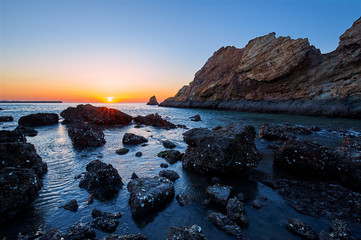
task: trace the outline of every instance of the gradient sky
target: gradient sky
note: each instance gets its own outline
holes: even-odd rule
[[[233,1],[170,1],[73,0],[28,0],[24,1],[12,0],[0,0],[0,100],[62,100],[66,102],[99,102],[110,96],[121,102],[146,102],[154,93],[160,101],[173,95],[184,85],[192,81],[195,74],[215,51],[223,46],[243,47],[253,38],[275,32],[279,36],[290,36],[294,38],[308,38],[310,43],[325,53],[332,51],[338,46],[339,36],[361,16],[361,0],[325,0]]]

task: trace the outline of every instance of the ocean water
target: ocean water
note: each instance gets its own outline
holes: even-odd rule
[[[13,220],[0,227],[0,239],[15,239],[19,233],[26,234],[41,229],[46,230],[54,227],[64,232],[72,225],[79,222],[92,222],[91,212],[95,207],[103,211],[114,212],[120,212],[124,215],[119,219],[120,223],[115,233],[120,235],[142,233],[150,240],[165,239],[171,226],[189,226],[195,224],[201,226],[204,234],[208,239],[234,239],[212,225],[207,216],[209,209],[201,205],[204,199],[207,186],[212,185],[211,177],[202,176],[183,170],[180,162],[170,165],[168,169],[174,170],[182,177],[174,182],[176,194],[183,193],[190,195],[194,199],[190,205],[180,207],[175,199],[157,213],[152,214],[141,220],[133,220],[128,203],[129,195],[126,186],[133,172],[142,177],[152,177],[159,174],[161,163],[167,163],[164,159],[157,157],[158,152],[165,150],[160,141],[166,139],[171,140],[178,146],[174,149],[184,152],[186,148],[182,134],[187,130],[178,128],[171,130],[156,129],[152,127],[136,128],[132,125],[121,127],[110,127],[104,130],[106,143],[103,147],[74,148],[67,134],[66,126],[60,124],[51,126],[37,127],[38,135],[34,137],[27,137],[28,141],[34,144],[38,153],[48,165],[48,172],[43,179],[44,185],[35,201],[30,208]],[[144,104],[92,104],[98,106],[105,106],[115,108],[133,116],[157,113],[174,124],[184,124],[189,128],[202,127],[211,128],[238,122],[255,126],[257,132],[263,123],[288,123],[306,126],[318,126],[323,130],[306,137],[333,148],[339,146],[342,140],[342,134],[338,129],[354,133],[361,133],[361,121],[352,119],[325,118],[276,114],[264,114],[192,109],[165,108],[156,106],[148,106]],[[290,207],[283,198],[267,186],[245,179],[231,179],[222,179],[225,183],[233,186],[236,193],[242,192],[247,196],[246,209],[250,222],[249,226],[244,229],[244,233],[251,239],[301,239],[288,231],[285,226],[287,219],[295,217],[305,221],[317,232],[323,230],[329,230],[330,222],[327,218],[315,218],[300,214]],[[95,200],[93,204],[87,205],[88,192],[78,187],[79,181],[73,178],[85,170],[86,165],[91,161],[96,159],[112,164],[118,171],[125,185],[115,200],[103,202]],[[59,114],[68,107],[78,104],[1,104],[0,116],[10,115],[14,117],[14,122],[1,123],[0,129],[13,130],[17,125],[18,118],[29,114],[42,112]],[[149,141],[147,146],[132,146],[128,154],[120,156],[114,152],[122,146],[122,137],[127,132],[133,133],[147,137]],[[256,138],[256,145],[263,157],[258,168],[269,173],[273,171],[273,150],[267,147],[270,142]],[[268,206],[258,210],[252,207],[252,201],[260,196],[264,196],[268,198],[267,202]],[[76,199],[80,207],[76,213],[59,208],[72,199]],[[197,122],[191,122],[189,117],[199,113],[203,121]],[[353,233],[361,237],[361,229],[353,228]],[[96,230],[98,239],[107,234]],[[143,153],[142,157],[134,156],[139,150]]]

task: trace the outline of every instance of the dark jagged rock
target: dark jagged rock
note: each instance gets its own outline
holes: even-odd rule
[[[101,217],[106,218],[117,219],[122,217],[122,214],[120,212],[116,213],[105,212],[101,211],[96,208],[94,208],[91,214],[93,218],[96,218]]]
[[[292,139],[296,137],[296,134],[303,135],[308,135],[312,133],[311,131],[304,127],[298,126],[277,125],[273,124],[263,124],[260,130],[259,129],[259,134],[260,138],[268,140],[285,140]]]
[[[59,208],[63,208],[67,210],[75,212],[77,211],[79,206],[78,205],[77,201],[74,199],[72,200],[69,201],[69,202]]]
[[[129,149],[127,148],[121,148],[117,150],[116,149],[116,153],[120,155],[123,155],[129,152]]]
[[[18,122],[19,125],[26,126],[42,126],[49,125],[58,124],[59,118],[58,114],[54,113],[38,113],[36,114],[32,114],[25,116],[21,117]]]
[[[41,175],[47,172],[47,164],[43,162],[41,157],[37,153],[35,148],[33,144],[21,142],[5,142],[0,144],[0,169],[7,167],[28,168],[34,170],[37,175]]]
[[[207,187],[206,192],[207,197],[212,201],[219,204],[226,206],[227,203],[229,198],[230,198],[231,191],[233,188],[233,187],[220,184],[215,184],[215,185]]]
[[[81,240],[88,239],[92,240],[95,239],[96,235],[95,231],[91,227],[89,223],[79,223],[70,227],[67,231],[66,236],[65,234],[65,239],[76,240]]]
[[[137,174],[133,172],[132,177],[131,175],[131,179],[134,179],[132,180],[137,179],[139,178]]]
[[[170,201],[174,196],[174,186],[172,182],[166,178],[156,176],[152,178],[140,178],[132,180],[128,183],[127,188],[130,193],[129,205],[130,205],[133,218],[141,218],[149,213],[153,212],[159,207]]]
[[[37,135],[38,133],[38,131],[30,127],[21,126],[17,126],[14,131],[15,132],[22,134],[26,136],[30,136],[32,137]]]
[[[159,104],[155,96],[153,96],[148,100],[150,101],[146,104],[149,105],[159,105]]]
[[[70,124],[67,126],[68,132],[68,134],[74,145],[79,146],[87,146],[96,147],[104,145],[106,142],[104,138],[104,133],[97,127],[91,124],[78,122],[79,123],[74,123]]]
[[[344,137],[342,144],[343,147],[350,148],[354,148],[361,151],[361,138],[360,136],[348,135]]]
[[[148,141],[145,137],[137,135],[130,133],[125,133],[122,140],[123,144],[132,145],[136,145],[141,144],[145,142],[149,142]]]
[[[134,155],[137,157],[141,157],[143,155],[142,152],[138,152]]]
[[[241,230],[241,229],[237,224],[232,221],[226,216],[220,213],[214,212],[210,212],[208,215],[208,217],[215,226],[229,235],[234,236],[238,239],[240,239],[244,240],[248,239]]]
[[[197,128],[189,130],[183,134],[184,140],[188,145],[182,161],[183,168],[204,174],[210,174],[214,173],[221,174],[236,173],[238,174],[243,171],[252,167],[257,167],[261,156],[254,143],[255,134],[255,130],[253,126],[243,126],[239,124],[232,124],[217,130],[211,130],[204,128]]]
[[[15,131],[1,130],[0,131],[0,143],[9,142],[21,142],[26,143],[27,141],[23,134]]]
[[[79,187],[84,188],[90,193],[93,194],[95,198],[102,200],[108,200],[116,197],[119,191],[123,185],[122,179],[119,175],[117,170],[113,168],[112,164],[106,164],[98,160],[94,160],[88,164],[86,168],[87,172],[84,175],[79,183]]]
[[[159,176],[164,177],[172,181],[174,181],[178,179],[179,178],[180,178],[179,174],[176,172],[172,170],[162,170],[159,172]]]
[[[222,109],[254,112],[283,113],[324,116],[361,118],[361,83],[359,62],[361,61],[361,17],[340,37],[339,47],[334,51],[326,54],[321,54],[319,50],[309,44],[308,39],[292,39],[288,37],[276,37],[274,33],[253,39],[242,50],[235,47],[223,47],[217,51],[213,55],[195,75],[194,80],[187,86],[182,87],[175,96],[165,100],[160,106]]]
[[[176,128],[176,125],[168,121],[163,119],[156,113],[155,114],[151,114],[144,116],[138,116],[134,118],[134,121],[137,123],[155,127],[166,129],[172,129]]]
[[[249,221],[247,215],[244,205],[238,198],[234,197],[230,199],[229,200],[226,207],[227,211],[227,215],[229,219],[238,224],[238,226],[243,227],[247,226]]]
[[[206,240],[206,239],[202,233],[202,230],[200,226],[196,225],[193,225],[190,227],[187,226],[179,227],[172,226],[169,231],[167,236],[167,240]]]
[[[0,122],[12,122],[13,121],[13,117],[11,116],[0,116]]]
[[[191,201],[192,200],[191,197],[186,194],[178,194],[176,197],[176,199],[179,205],[182,206],[188,205]]]
[[[289,219],[286,226],[288,230],[297,235],[301,236],[303,240],[304,239],[307,239],[314,240],[318,239],[318,237],[316,233],[312,230],[312,228],[300,220],[296,218],[291,218],[293,219]]]
[[[112,233],[115,231],[119,224],[119,221],[116,220],[112,218],[102,217],[96,217],[92,223],[92,227],[100,230],[104,232],[111,233]]]
[[[39,230],[34,234],[29,235],[25,235],[25,236],[20,233],[19,234],[17,240],[63,240],[64,238],[63,234],[57,229],[53,228],[55,229],[50,229],[46,231]]]
[[[169,166],[169,165],[165,163],[161,163],[160,166],[162,168],[168,168]]]
[[[139,233],[135,235],[133,234],[131,234],[120,236],[116,234],[109,235],[102,238],[99,240],[147,240],[147,238],[142,234]]]
[[[21,168],[6,167],[1,169],[0,170],[0,224],[5,222],[9,219],[20,213],[23,209],[27,207],[35,200],[38,195],[38,191],[42,188],[42,181],[33,169]]]
[[[127,125],[131,122],[133,118],[129,115],[122,112],[116,109],[109,108],[105,107],[96,107],[89,104],[85,105],[81,104],[76,107],[70,107],[60,113],[61,116],[65,119],[64,122],[67,123],[83,122],[87,122],[91,124],[102,125],[115,125],[113,124]]]
[[[168,162],[171,164],[173,164],[181,160],[184,154],[179,152],[178,150],[165,150],[167,151],[162,151],[157,154],[157,156],[163,158]]]
[[[166,141],[162,141],[163,146],[166,148],[167,148],[171,149],[176,147],[176,146],[173,142],[169,140],[164,140]]]
[[[191,122],[192,121],[201,121],[201,118],[199,114],[196,115],[190,117]]]
[[[346,222],[336,218],[332,220],[331,229],[330,228],[331,232],[330,235],[331,239],[343,240],[347,240],[350,239],[351,235],[351,231],[350,227]]]

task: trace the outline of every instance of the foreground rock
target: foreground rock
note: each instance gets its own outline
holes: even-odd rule
[[[129,149],[127,148],[121,148],[117,150],[116,149],[116,153],[120,155],[123,155],[129,152]]]
[[[174,195],[174,187],[172,182],[166,178],[157,176],[152,178],[140,178],[132,180],[128,183],[127,188],[130,193],[129,205],[130,205],[133,218],[139,218],[144,216],[150,213],[155,211],[166,203],[173,199]]]
[[[109,108],[105,107],[96,107],[89,104],[85,105],[81,104],[76,107],[70,107],[60,113],[61,116],[65,119],[64,122],[65,123],[87,122],[91,124],[102,125],[112,125],[116,124],[123,125],[129,125],[133,118],[129,115],[122,112],[116,109]]]
[[[27,142],[27,141],[23,134],[15,131],[1,130],[0,131],[0,143],[9,142]]]
[[[336,218],[332,220],[331,229],[330,229],[331,231],[330,235],[332,239],[342,239],[340,240],[346,239],[344,240],[350,239],[351,235],[351,231],[350,227],[346,222]]]
[[[243,227],[247,226],[249,222],[246,211],[244,205],[245,204],[238,199],[239,198],[234,197],[230,199],[229,200],[226,206],[227,211],[227,215],[229,219],[236,223],[237,223],[238,226]]]
[[[145,137],[137,135],[130,133],[125,133],[122,140],[123,144],[130,145],[136,145],[144,143],[149,141],[145,138]]]
[[[19,125],[26,126],[42,126],[49,125],[58,124],[59,118],[58,114],[52,113],[38,113],[36,114],[32,114],[25,116],[21,117],[18,122]]]
[[[0,116],[0,122],[12,122],[13,121],[13,117],[11,116]]]
[[[163,146],[166,148],[167,148],[171,149],[176,147],[176,146],[173,142],[169,140],[164,140],[166,141],[162,141]]]
[[[104,133],[97,127],[86,122],[85,123],[77,122],[79,123],[74,123],[70,124],[67,126],[68,134],[74,145],[79,146],[88,147],[88,146],[92,147],[96,147],[104,145],[106,142],[104,138]]]
[[[233,188],[233,187],[220,184],[217,183],[216,185],[210,186],[206,189],[206,194],[208,199],[209,199],[215,203],[220,204],[226,206],[229,198],[230,198],[231,191]]]
[[[67,210],[75,212],[77,211],[79,206],[78,205],[77,201],[74,199],[72,200],[69,201],[69,202],[59,208],[63,208]]]
[[[152,96],[149,100],[147,104],[148,105],[159,105],[159,104],[155,96]]]
[[[147,238],[142,234],[139,233],[135,235],[133,234],[131,234],[120,236],[116,234],[109,235],[102,238],[99,240],[147,240]]]
[[[19,232],[18,239],[19,240],[28,240],[32,239],[41,240],[60,240],[64,239],[64,237],[62,233],[58,230],[54,228],[55,229],[50,229],[46,231],[39,230],[33,235],[25,235],[25,236],[20,233]]]
[[[86,223],[79,223],[72,226],[67,230],[67,234],[65,235],[65,239],[78,240],[91,239],[89,240],[95,239],[96,235],[95,231],[91,228],[90,224]]]
[[[101,217],[96,217],[92,223],[92,227],[100,230],[104,232],[111,233],[112,233],[115,231],[119,224],[119,221],[118,221],[113,218]]]
[[[98,160],[94,160],[88,164],[86,168],[87,171],[84,175],[79,183],[79,187],[84,188],[90,193],[94,195],[95,198],[102,200],[108,200],[112,199],[117,196],[118,192],[122,188],[123,184],[122,179],[119,175],[116,169],[115,170],[111,164],[106,164]]]
[[[122,217],[122,214],[120,212],[116,213],[105,212],[101,211],[96,208],[94,208],[91,214],[93,218],[104,217],[106,218],[117,219]]]
[[[178,179],[179,178],[180,178],[179,174],[176,172],[172,170],[162,170],[159,172],[159,176],[164,177],[172,181],[174,181]]]
[[[14,131],[15,132],[17,132],[22,134],[26,136],[30,136],[32,137],[37,135],[38,133],[38,131],[30,127],[21,126],[17,126]]]
[[[211,130],[204,128],[197,128],[189,130],[183,134],[184,140],[188,145],[184,156],[182,160],[183,168],[204,174],[221,173],[221,174],[234,173],[238,174],[243,171],[252,167],[257,167],[261,156],[254,143],[255,134],[255,130],[253,126],[243,126],[239,124],[232,124],[223,128],[219,128],[216,130]]]
[[[134,118],[134,121],[139,124],[142,124],[155,127],[162,128],[167,130],[176,128],[176,125],[168,121],[163,119],[156,113],[155,114],[151,114],[144,116],[138,116]]]
[[[201,121],[201,118],[199,114],[196,115],[190,117],[191,122],[192,121]]]
[[[208,215],[208,217],[215,226],[229,235],[234,236],[238,239],[244,239],[244,240],[248,239],[244,234],[238,225],[232,221],[226,216],[220,213],[214,212],[210,212]]]
[[[318,239],[318,238],[317,234],[313,231],[311,227],[307,225],[299,219],[293,218],[294,219],[289,219],[286,226],[288,230],[294,233],[295,234],[300,236],[304,239],[308,239],[313,240]]]
[[[196,225],[193,225],[190,227],[187,226],[179,227],[172,226],[169,231],[167,236],[167,240],[206,240],[206,239],[202,233],[202,230],[200,226]]]
[[[184,155],[185,154],[181,153],[177,150],[165,150],[167,151],[162,151],[157,154],[157,156],[163,158],[168,162],[171,164],[173,164],[181,160]]]
[[[160,106],[206,108],[234,110],[256,112],[281,113],[287,113],[307,115],[348,117],[361,118],[361,83],[359,63],[361,59],[361,37],[360,33],[361,25],[361,17],[340,37],[339,47],[334,51],[326,54],[321,54],[319,50],[309,44],[308,39],[292,39],[288,37],[276,37],[274,33],[253,39],[242,49],[231,47],[223,47],[216,51],[213,55],[195,75],[194,80],[187,86],[182,87],[175,96],[165,100]]]
[[[298,126],[288,126],[269,124],[263,124],[260,130],[259,129],[259,134],[260,138],[268,140],[285,140],[292,139],[296,137],[296,134],[303,135],[308,135],[313,133],[308,129],[304,127]]]

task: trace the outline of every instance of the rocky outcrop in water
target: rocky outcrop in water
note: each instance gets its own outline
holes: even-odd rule
[[[145,137],[130,133],[125,133],[122,139],[122,143],[126,145],[138,145],[144,143],[149,141],[145,138]]]
[[[173,164],[181,160],[184,155],[184,154],[180,152],[177,150],[166,150],[158,153],[157,156],[163,158],[168,162],[171,164]]]
[[[313,133],[308,129],[304,127],[300,126],[277,125],[271,124],[263,124],[259,131],[259,134],[260,138],[268,140],[286,140],[296,138],[296,135],[308,135]]]
[[[226,216],[221,213],[215,212],[210,212],[208,216],[208,217],[215,226],[229,235],[236,237],[238,239],[246,240],[248,239],[241,229],[236,223],[232,221]]]
[[[41,126],[57,124],[59,120],[59,118],[58,114],[54,113],[38,113],[36,114],[32,114],[25,116],[21,117],[18,122],[19,125],[26,126]]]
[[[155,96],[152,96],[149,100],[147,104],[148,105],[159,105],[159,104]]]
[[[0,122],[12,122],[13,121],[13,117],[11,116],[0,116]]]
[[[116,234],[109,235],[102,238],[99,240],[147,240],[147,239],[143,234],[137,233],[139,234],[129,234],[121,236]]]
[[[218,173],[222,174],[233,173],[239,173],[244,170],[253,167],[257,167],[261,156],[254,143],[255,134],[255,130],[253,126],[243,126],[239,124],[232,124],[216,130],[211,130],[204,128],[197,128],[189,130],[183,134],[184,140],[188,145],[184,156],[182,160],[183,168],[204,174]]]
[[[215,185],[207,187],[206,192],[206,194],[207,198],[215,203],[226,206],[231,194],[233,187],[225,185],[219,184],[215,184]]]
[[[66,234],[64,238],[66,239],[77,240],[82,240],[87,239],[92,240],[96,238],[96,234],[93,228],[92,229],[89,223],[79,223],[72,226],[68,229]]]
[[[202,230],[200,226],[197,225],[193,225],[190,227],[187,226],[179,227],[172,226],[169,231],[166,239],[169,240],[207,240],[202,233]]]
[[[314,240],[318,239],[318,237],[316,233],[312,230],[312,228],[300,220],[296,218],[291,218],[293,219],[289,219],[286,226],[288,230],[292,232],[297,235],[301,236],[303,239],[307,239]]]
[[[14,132],[17,132],[26,136],[30,136],[32,137],[37,135],[38,133],[38,131],[33,128],[24,126],[17,126],[14,130]]]
[[[142,124],[159,128],[162,128],[167,130],[176,128],[177,126],[170,122],[164,119],[159,115],[156,112],[155,114],[151,114],[144,116],[138,116],[134,118],[134,122],[139,123],[137,124]]]
[[[104,138],[104,134],[102,130],[98,127],[95,125],[90,124],[86,122],[76,122],[78,123],[74,123],[67,125],[68,134],[70,138],[75,146],[80,146],[87,147],[85,146],[96,147],[101,146],[105,144],[106,142]]]
[[[176,172],[172,170],[162,170],[159,172],[159,176],[164,177],[172,181],[174,181],[180,178],[179,174]]]
[[[26,143],[27,141],[24,135],[23,134],[16,131],[0,130],[0,143],[9,142],[22,142]]]
[[[260,112],[285,113],[324,116],[361,118],[361,68],[360,64],[361,58],[361,17],[340,38],[339,46],[335,51],[322,55],[319,50],[309,44],[308,39],[292,39],[288,37],[280,37],[276,38],[274,33],[253,39],[242,50],[234,47],[223,47],[218,50],[195,75],[194,80],[187,86],[182,87],[175,96],[165,100],[159,106],[205,108]]]

